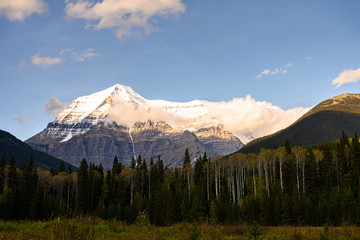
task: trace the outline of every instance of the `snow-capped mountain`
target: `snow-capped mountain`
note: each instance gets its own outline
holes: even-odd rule
[[[161,100],[148,100],[142,97],[131,88],[118,84],[102,91],[86,96],[79,97],[70,103],[62,112],[57,115],[55,119],[47,128],[47,134],[57,138],[61,138],[62,142],[66,141],[79,134],[83,134],[93,126],[97,125],[100,122],[105,122],[109,121],[109,116],[114,105],[122,107],[126,106],[130,107],[126,110],[139,110],[148,112],[154,110],[152,109],[162,110],[166,113],[174,114],[171,116],[175,118],[177,117],[181,118],[182,122],[193,122],[198,118],[206,114],[208,110],[204,103],[198,100],[184,103],[173,102]],[[182,126],[172,126],[181,130],[186,130],[186,127]],[[126,123],[129,127],[136,122],[136,120],[132,123]],[[111,120],[117,120],[112,118]]]
[[[237,137],[227,130],[217,121],[202,118],[209,112],[206,102],[198,100],[182,103],[159,100],[147,100],[128,87],[117,84],[107,89],[87,96],[79,97],[73,101],[60,113],[56,117],[54,121],[49,123],[46,129],[26,141],[30,145],[36,149],[43,151],[78,166],[80,161],[84,157],[93,162],[102,163],[105,168],[110,168],[115,154],[124,164],[129,164],[133,156],[140,155],[148,160],[152,157],[160,155],[168,166],[181,165],[184,152],[187,147],[192,157],[197,157],[205,152],[210,156],[229,154],[240,149],[244,145]]]

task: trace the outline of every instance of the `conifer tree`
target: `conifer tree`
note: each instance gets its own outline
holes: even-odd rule
[[[116,155],[115,156],[113,161],[112,174],[115,175],[120,173],[120,172],[118,159]]]
[[[15,194],[17,186],[17,176],[15,164],[15,158],[13,157],[11,157],[10,164],[10,170],[8,176],[8,182],[4,184],[7,185],[11,188],[13,193]]]
[[[65,172],[65,164],[63,160],[61,160],[59,167],[59,173],[64,172]]]
[[[285,145],[285,147],[287,154],[291,154],[292,151],[290,143],[288,139],[289,138],[286,138]]]
[[[352,160],[351,165],[354,188],[356,190],[355,194],[357,194],[359,190],[360,186],[360,146],[359,139],[357,135],[357,133],[355,133],[353,138],[352,139],[352,149],[351,147],[352,153]]]
[[[78,173],[78,189],[77,202],[77,206],[78,212],[84,215],[86,214],[89,206],[89,188],[88,190],[89,185],[88,166],[86,159],[85,158],[81,160],[81,162],[80,167]]]
[[[5,182],[4,184],[5,180],[5,166],[6,164],[5,155],[2,155],[0,162],[0,195],[3,191],[3,189]]]
[[[190,155],[189,156],[189,151],[187,148],[185,151],[183,162],[183,167],[184,169],[187,165],[188,164],[192,163],[191,162]]]
[[[68,166],[68,172],[67,170],[68,174],[70,174],[72,173],[72,167],[69,163]]]
[[[136,167],[136,163],[134,157],[132,157],[131,166],[130,168],[133,169],[137,168]]]

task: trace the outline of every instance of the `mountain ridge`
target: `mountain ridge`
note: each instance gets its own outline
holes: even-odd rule
[[[356,132],[360,133],[360,124],[358,124],[360,120],[360,94],[353,94],[346,93],[330,98],[319,103],[309,111],[288,127],[277,132],[254,140],[245,145],[239,152],[248,153],[258,153],[261,147],[268,148],[285,144],[286,139],[289,139],[291,145],[301,145],[308,146],[315,145],[336,140],[340,136],[343,130],[348,136],[352,136]]]
[[[40,167],[44,169],[50,170],[51,168],[56,169],[60,166],[61,160],[58,159],[52,156],[42,152],[34,149],[30,146],[14,136],[10,133],[0,129],[0,155],[4,155],[7,163],[11,162],[10,161],[11,157],[15,157],[15,162],[17,167],[21,167],[29,162],[31,155],[33,158],[35,168]],[[69,164],[65,161],[66,168]],[[72,170],[77,170],[74,166]]]

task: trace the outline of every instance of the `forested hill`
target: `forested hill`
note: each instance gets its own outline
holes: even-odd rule
[[[194,165],[190,164],[189,152],[185,150],[183,166],[170,169],[165,168],[162,159],[150,160],[150,165],[140,156],[132,162],[131,167],[123,166],[115,156],[112,169],[105,172],[101,166],[89,165],[84,158],[78,172],[65,171],[63,167],[58,173],[39,169],[35,170],[29,167],[18,169],[0,164],[0,195],[0,219],[47,219],[60,216],[74,217],[79,216],[91,216],[106,219],[115,219],[133,223],[150,223],[158,225],[170,225],[177,222],[185,222],[201,221],[213,224],[224,223],[249,223],[255,220],[265,225],[323,225],[360,224],[360,181],[360,143],[356,134],[350,141],[344,133],[339,141],[321,145],[316,148],[292,147],[288,145],[275,149],[262,149],[259,154],[235,154],[227,158],[210,159],[206,156],[199,157]]]
[[[40,167],[44,169],[50,170],[51,168],[58,169],[62,161],[49,155],[42,152],[36,150],[32,148],[27,144],[18,139],[14,136],[7,132],[0,129],[0,156],[4,156],[7,163],[10,163],[10,160],[13,156],[15,159],[15,166],[20,168],[29,162],[31,155],[33,159],[34,168]],[[74,170],[78,168],[72,166],[72,169]],[[68,165],[66,162],[65,166],[67,169]]]
[[[347,135],[352,136],[356,132],[360,132],[360,94],[348,94],[346,93],[329,99],[320,103],[293,124],[286,128],[271,135],[256,139],[252,141],[239,150],[239,152],[246,153],[255,153],[259,152],[261,148],[271,148],[283,145],[287,138],[292,145],[302,145],[307,147],[336,140],[343,130]]]

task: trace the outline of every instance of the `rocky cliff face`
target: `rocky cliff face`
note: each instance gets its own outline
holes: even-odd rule
[[[166,166],[170,167],[181,166],[185,149],[189,149],[190,155],[193,160],[206,152],[209,157],[217,155],[227,155],[241,148],[242,142],[229,132],[219,127],[213,127],[206,129],[201,129],[196,132],[174,130],[171,126],[163,122],[155,122],[148,121],[143,123],[137,122],[133,127],[129,128],[115,124],[108,124],[100,123],[90,129],[83,134],[79,134],[66,141],[58,141],[61,139],[49,137],[46,129],[40,133],[25,141],[34,148],[66,161],[76,166],[79,166],[80,160],[84,158],[97,164],[101,164],[106,168],[111,168],[114,156],[117,155],[118,159],[126,165],[130,165],[132,157],[136,157],[140,155],[148,161],[152,158],[156,158],[160,155]]]
[[[240,149],[243,145],[239,139],[221,126],[196,129],[190,125],[198,117],[206,113],[207,109],[200,100],[186,103],[176,103],[159,100],[147,100],[135,92],[131,88],[120,85],[116,85],[106,90],[76,99],[49,124],[46,129],[25,141],[34,148],[64,160],[78,167],[81,159],[85,158],[89,161],[102,165],[106,168],[111,168],[114,156],[117,155],[118,159],[126,165],[130,165],[132,157],[140,155],[148,161],[160,155],[167,167],[182,166],[183,156],[187,147],[193,160],[205,152],[211,157],[218,155],[227,155]],[[158,118],[176,118],[181,120],[179,125],[171,125],[163,121],[138,121],[133,124],[128,125],[118,123],[130,117],[134,120],[138,117],[143,119],[149,116],[153,117]],[[189,127],[184,127],[184,121]],[[153,113],[149,114],[152,109]]]

